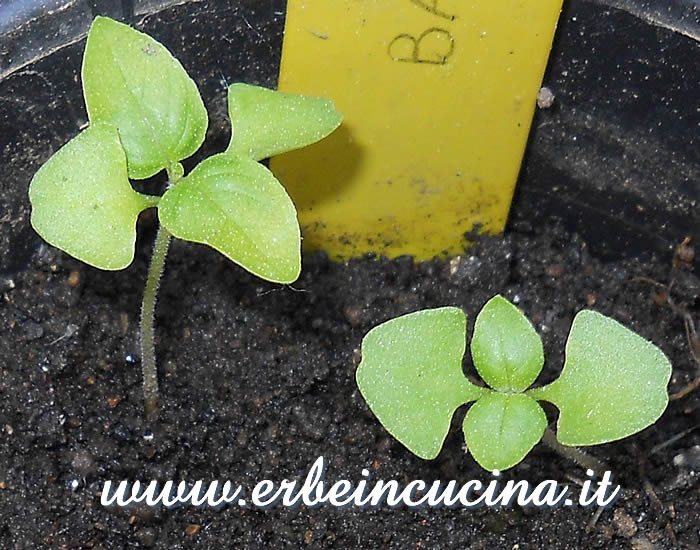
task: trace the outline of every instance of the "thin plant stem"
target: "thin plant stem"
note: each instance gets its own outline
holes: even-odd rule
[[[548,427],[545,430],[542,441],[544,443],[562,456],[571,460],[583,467],[591,470],[598,475],[602,475],[605,471],[609,469],[603,462],[576,447],[562,445],[557,439],[552,429]]]
[[[152,419],[156,414],[159,408],[159,394],[156,361],[154,335],[155,308],[157,295],[172,235],[161,224],[157,232],[145,287],[142,304],[140,321],[141,337],[141,358],[142,365],[145,415],[147,419]],[[168,167],[169,186],[173,186],[182,176],[183,172],[181,164],[177,163]]]
[[[155,354],[154,333],[154,319],[156,299],[162,273],[164,269],[165,262],[171,239],[171,234],[161,225],[158,230],[154,246],[143,298],[140,323],[141,333],[142,364],[145,414],[147,418],[152,418],[158,410],[159,402],[159,393]]]

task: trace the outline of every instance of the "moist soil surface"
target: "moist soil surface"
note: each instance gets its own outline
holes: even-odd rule
[[[207,247],[176,241],[171,248],[157,306],[157,346],[163,409],[155,426],[143,421],[138,339],[138,314],[154,226],[148,218],[141,220],[136,262],[124,272],[100,272],[44,244],[36,250],[27,268],[2,281],[0,315],[0,548],[472,548],[567,549],[590,548],[696,548],[700,545],[699,430],[700,389],[672,402],[657,424],[625,440],[589,449],[594,456],[606,462],[622,489],[614,506],[601,510],[583,507],[486,509],[438,508],[274,507],[262,510],[248,507],[153,509],[143,506],[106,509],[99,501],[105,480],[233,481],[249,493],[259,480],[303,479],[318,456],[325,457],[327,482],[345,479],[358,483],[365,468],[375,479],[446,481],[493,480],[465,451],[460,425],[467,407],[458,410],[443,450],[434,461],[422,461],[389,436],[366,406],[353,381],[363,335],[381,321],[423,308],[451,305],[462,307],[469,316],[469,339],[476,313],[490,297],[499,292],[522,308],[544,340],[546,364],[537,384],[553,380],[560,373],[567,334],[576,311],[589,306],[620,321],[661,347],[675,366],[669,390],[674,394],[695,379],[698,368],[690,353],[682,316],[669,303],[663,286],[674,280],[671,300],[697,318],[697,280],[691,270],[672,267],[673,251],[602,263],[584,242],[558,224],[534,228],[515,220],[504,237],[480,237],[476,246],[454,260],[416,263],[410,258],[353,260],[346,264],[332,263],[320,253],[305,256],[301,278],[289,287],[262,282]],[[540,444],[517,466],[504,473],[503,480],[528,480],[532,485],[550,479],[575,488],[586,478],[584,469]],[[471,378],[476,375],[467,352],[463,369]]]

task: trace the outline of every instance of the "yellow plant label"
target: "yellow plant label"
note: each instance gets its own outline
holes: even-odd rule
[[[562,0],[476,1],[446,0],[289,0],[279,83],[280,90],[332,98],[345,118],[341,128],[320,143],[272,159],[271,167],[289,191],[298,209],[305,247],[326,249],[333,259],[345,259],[371,252],[392,257],[408,253],[420,260],[462,252],[465,244],[464,235],[476,226],[489,233],[502,232],[506,220]]]

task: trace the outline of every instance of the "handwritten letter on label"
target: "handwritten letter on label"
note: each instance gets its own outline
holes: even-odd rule
[[[449,29],[442,27],[432,26],[417,36],[407,33],[398,34],[389,42],[388,53],[392,61],[422,64],[444,65],[454,52],[455,48],[454,38]],[[445,21],[454,21],[458,15],[447,13],[439,8],[439,0],[409,0],[416,6],[428,13]]]

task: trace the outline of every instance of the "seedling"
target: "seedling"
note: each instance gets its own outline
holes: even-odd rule
[[[228,88],[228,109],[234,131],[226,152],[206,158],[186,176],[180,161],[194,154],[204,141],[209,118],[197,88],[178,61],[161,44],[144,34],[106,17],[96,17],[89,31],[82,67],[82,84],[90,125],[56,152],[35,174],[29,188],[32,226],[47,242],[90,265],[109,271],[125,268],[133,261],[137,218],[143,210],[156,206],[160,222],[148,275],[141,314],[141,338],[146,416],[152,416],[159,406],[153,330],[155,300],[171,237],[209,245],[248,271],[268,281],[290,283],[297,279],[301,269],[300,231],[293,203],[274,175],[258,161],[273,155],[311,144],[332,132],[342,121],[330,100],[283,93],[245,84],[234,84]],[[146,179],[164,170],[168,173],[168,188],[161,197],[135,192],[129,179]]]
[[[596,445],[624,438],[649,426],[661,416],[668,403],[667,385],[671,374],[670,362],[659,348],[610,318],[590,310],[580,311],[575,318],[567,340],[565,365],[558,379],[546,386],[528,390],[541,371],[544,361],[542,342],[527,318],[505,298],[497,295],[487,302],[477,317],[471,344],[472,361],[479,375],[489,387],[478,386],[468,381],[461,368],[466,345],[466,316],[460,308],[448,307],[420,311],[395,318],[372,329],[362,341],[362,360],[356,372],[357,386],[373,412],[388,431],[412,452],[423,459],[435,458],[443,446],[455,409],[474,400],[463,421],[463,432],[469,450],[477,463],[487,470],[503,470],[518,464],[541,439],[547,426],[546,415],[537,400],[549,401],[558,408],[557,439],[564,446]]]

